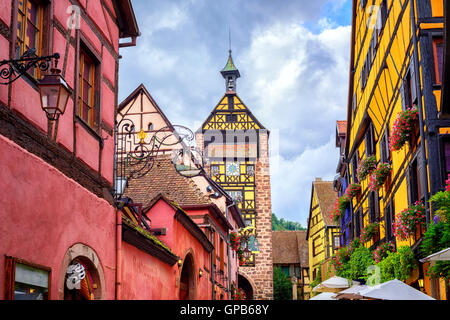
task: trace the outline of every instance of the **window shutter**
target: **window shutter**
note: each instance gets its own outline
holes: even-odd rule
[[[378,221],[380,220],[380,207],[379,202],[380,200],[379,195],[377,190],[375,193],[374,199],[375,201],[374,210],[375,208],[375,220]]]
[[[386,125],[385,132],[385,139],[384,143],[385,143],[384,149],[385,147],[386,156],[385,154],[386,158],[385,161],[388,162],[389,162],[390,155],[389,142],[389,125]]]
[[[402,80],[400,85],[400,89],[401,99],[402,110],[406,110],[406,103],[405,86],[405,82],[406,81]]]
[[[416,77],[415,72],[414,57],[411,57],[410,62],[410,67],[409,67],[411,78],[410,76],[411,88],[411,104],[416,103],[417,103],[418,89],[416,86]]]
[[[408,204],[411,204],[412,195],[411,194],[411,166],[412,165],[408,164],[405,171],[406,171],[407,190],[407,194]]]
[[[5,300],[13,300],[14,298],[14,292],[15,272],[15,259],[11,257],[5,257],[5,287]]]
[[[418,181],[419,191],[420,191],[419,200],[424,197],[424,196],[427,191],[425,187],[425,185],[422,180],[422,175],[424,170],[426,170],[427,169],[423,167],[423,162],[422,164],[423,159],[423,155],[421,151],[419,151],[417,155],[417,172],[418,178],[417,176]]]

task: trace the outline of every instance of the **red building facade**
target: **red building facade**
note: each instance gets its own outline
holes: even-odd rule
[[[6,299],[114,299],[116,284],[116,212],[112,199],[114,152],[113,128],[117,105],[119,48],[133,44],[139,33],[130,1],[70,1],[13,0],[0,2],[0,60],[17,59],[32,48],[39,57],[59,53],[58,67],[67,84],[70,94],[65,112],[55,121],[50,121],[41,107],[39,88],[40,80],[49,72],[34,68],[10,84],[11,78],[1,78],[0,88],[0,189],[3,193],[0,232],[0,297]],[[131,43],[119,44],[119,38],[131,38]]]

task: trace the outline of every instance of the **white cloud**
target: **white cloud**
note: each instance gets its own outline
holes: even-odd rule
[[[282,155],[275,158],[271,158],[271,176],[272,198],[272,210],[279,217],[283,217],[288,220],[299,221],[302,225],[306,227],[309,210],[312,183],[316,177],[320,177],[325,181],[331,181],[335,175],[335,169],[337,165],[338,151],[335,147],[335,136],[330,136],[329,141],[325,144],[316,148],[306,148],[304,152],[292,159],[285,159]]]

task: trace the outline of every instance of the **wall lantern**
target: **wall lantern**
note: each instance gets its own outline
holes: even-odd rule
[[[248,247],[246,247],[243,252],[244,254],[244,256],[245,260],[249,260],[251,256],[251,252],[252,253]]]
[[[52,73],[43,77],[39,84],[39,89],[41,100],[41,107],[46,113],[48,120],[54,121],[58,119],[60,115],[64,113],[67,105],[68,100],[70,96],[70,91],[67,84],[63,78],[60,74],[61,70],[53,68],[51,71]]]
[[[178,267],[181,267],[183,263],[183,261],[184,260],[180,259],[178,261]]]
[[[200,267],[199,272],[199,277],[202,277],[203,275],[203,271]]]
[[[56,53],[50,56],[44,56],[40,57],[36,55],[36,51],[34,48],[28,50],[18,59],[4,60],[0,61],[0,79],[7,80],[6,82],[0,82],[0,84],[7,85],[12,83],[29,72],[29,70],[37,68],[44,72],[48,70],[53,60],[55,67],[50,70],[51,74],[45,75],[43,79],[38,82],[42,108],[46,113],[48,119],[53,121],[58,119],[60,115],[64,113],[69,97],[71,93],[67,84],[60,74],[62,72],[56,67],[60,58],[60,54]]]
[[[423,290],[424,286],[424,279],[418,279],[418,284],[421,291]]]

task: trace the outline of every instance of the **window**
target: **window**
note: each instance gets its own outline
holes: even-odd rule
[[[437,84],[441,84],[442,82],[442,76],[443,56],[443,38],[441,37],[435,37],[437,38],[433,38],[433,52],[434,56],[435,74],[435,83]]]
[[[18,58],[24,54],[28,49],[36,49],[36,55],[41,56],[42,52],[43,26],[43,6],[39,1],[33,0],[18,0],[18,12],[17,35],[17,42],[16,57]],[[39,68],[33,68],[27,73],[36,78],[40,78],[40,72]]]
[[[421,200],[424,195],[425,191],[421,181],[422,171],[422,154],[419,150],[414,160],[410,164],[408,168],[407,175],[408,182],[409,204],[413,204],[416,202]]]
[[[98,108],[96,105],[95,89],[96,81],[96,66],[93,60],[86,52],[82,50],[80,54],[79,73],[79,86],[78,115],[86,124],[95,129],[98,125]]]
[[[154,126],[153,123],[150,122],[148,125],[148,131],[153,131],[154,130]]]
[[[445,179],[447,179],[447,178],[450,173],[450,140],[445,140],[444,143],[444,154],[445,168],[446,176],[445,174]]]
[[[369,215],[369,223],[373,223],[377,221],[379,217],[379,213],[378,206],[379,201],[377,192],[371,191],[370,191],[368,195]]]
[[[394,239],[393,226],[394,221],[395,223],[395,214],[393,205],[393,201],[391,200],[386,206],[384,211],[385,225],[385,236],[387,241],[390,241]]]
[[[334,235],[333,237],[334,241],[333,246],[334,249],[338,249],[340,246],[340,239],[339,235]]]
[[[319,254],[320,244],[321,246],[320,238],[319,236],[314,239],[313,240],[313,255],[314,257],[318,255]]]
[[[365,137],[365,143],[366,155],[367,157],[371,156],[375,154],[375,145],[374,130],[372,122],[370,122],[366,130]]]
[[[415,75],[414,60],[412,57],[410,60],[410,65],[402,81],[400,89],[402,108],[404,110],[409,107],[412,107],[417,101],[417,93],[415,79]]]
[[[226,122],[233,123],[237,122],[237,115],[235,114],[227,114],[226,117]]]
[[[16,258],[6,257],[6,299],[11,300],[48,300],[49,296],[51,276],[51,269],[49,268],[26,262]]]

